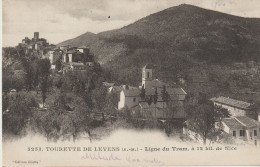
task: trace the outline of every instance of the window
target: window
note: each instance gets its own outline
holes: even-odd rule
[[[244,136],[245,134],[244,133],[245,131],[244,130],[240,130],[240,136]]]
[[[136,102],[136,98],[133,98],[133,102]]]
[[[257,136],[257,130],[254,130],[254,136]]]
[[[236,137],[236,131],[233,131],[233,136]]]
[[[147,72],[147,78],[149,78],[149,72]]]

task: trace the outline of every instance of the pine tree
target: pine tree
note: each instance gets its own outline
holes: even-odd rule
[[[166,87],[164,84],[163,89],[161,92],[162,100],[167,103],[169,100],[169,95],[167,91],[166,92]]]
[[[151,94],[150,96],[146,98],[146,101],[150,107],[151,103],[152,105],[153,99]]]
[[[143,84],[141,91],[140,96],[142,100],[145,100],[146,93],[144,87],[144,86]]]
[[[156,117],[156,106],[158,99],[157,87],[155,90],[155,94],[153,96],[153,101],[155,105],[155,119]]]
[[[49,77],[51,72],[50,69],[51,65],[49,60],[45,59],[39,59],[37,63],[39,71],[39,83],[40,89],[42,93],[42,100],[44,105],[47,96],[46,95],[48,89],[50,85],[49,82]]]
[[[163,89],[161,92],[162,99],[165,103],[166,101],[167,107],[167,114],[166,112],[167,116],[167,118],[169,114],[168,113],[168,107],[169,103],[168,103],[170,99],[170,97],[166,89],[166,87],[164,84]]]

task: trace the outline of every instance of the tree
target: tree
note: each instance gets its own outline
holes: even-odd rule
[[[161,92],[162,100],[167,103],[169,100],[169,95],[167,91],[166,92],[166,87],[164,84],[162,91]]]
[[[206,140],[209,139],[211,139],[218,134],[218,130],[215,126],[215,125],[218,121],[220,123],[222,119],[222,118],[226,117],[225,113],[220,112],[220,111],[215,109],[213,103],[209,102],[206,102],[202,103],[198,103],[197,105],[193,106],[188,106],[186,109],[188,119],[187,122],[187,128],[198,134],[202,137],[204,145],[205,143],[206,145]]]
[[[106,87],[102,86],[102,87],[94,89],[91,93],[91,97],[94,104],[94,106],[97,110],[101,112],[101,110],[102,112],[104,108],[106,103],[107,89]]]
[[[11,72],[10,70],[3,67],[2,74],[2,85],[3,83],[2,87],[3,93],[4,91],[6,95],[8,91],[9,93],[11,86],[11,77],[10,79]]]
[[[90,111],[84,99],[76,94],[72,92],[68,93],[61,93],[56,96],[53,104],[48,111],[44,112],[34,112],[32,122],[32,126],[36,131],[40,132],[48,138],[46,139],[53,139],[58,140],[59,138],[68,139],[72,137],[74,142],[75,141],[79,133],[84,132],[90,133],[89,127],[90,119],[89,115]]]
[[[179,101],[175,100],[174,101],[170,100],[167,102],[167,110],[166,108],[167,113],[167,117],[172,118],[176,117],[175,116],[175,112],[176,113],[182,109],[182,107]]]
[[[36,67],[37,68],[34,76],[33,83],[34,87],[38,87],[36,86],[39,85],[39,69]],[[37,91],[38,93],[38,90]]]
[[[118,104],[119,98],[117,94],[118,93],[112,92],[110,93],[108,93],[106,97],[106,103],[104,107],[104,111],[109,114],[115,115],[116,113],[116,109]]]
[[[51,73],[50,69],[51,67],[50,61],[46,59],[39,59],[37,62],[38,67],[39,71],[39,85],[42,95],[42,100],[43,104],[44,104],[47,97],[47,95],[46,97],[47,91],[50,86],[49,81],[49,77]]]
[[[5,103],[4,106],[6,107],[4,108],[9,110],[10,111],[5,114],[3,114],[3,132],[5,133],[9,133],[17,135],[26,127],[27,123],[31,116],[32,107],[37,107],[37,104],[34,98],[28,93],[21,92],[23,93],[17,93],[12,99],[11,97],[3,101]]]
[[[55,69],[58,71],[60,71],[62,67],[61,59],[57,59],[55,63]]]
[[[155,94],[153,96],[153,102],[155,105],[155,119],[156,117],[156,106],[158,99],[157,87],[155,90]]]
[[[22,62],[23,62],[24,69],[26,74],[25,78],[25,82],[26,88],[28,91],[32,90],[33,86],[34,78],[33,79],[34,74],[33,76],[34,72],[33,74],[33,68],[30,62],[29,61],[24,59]]]
[[[144,87],[144,86],[143,84],[141,91],[140,96],[142,100],[145,100],[146,93]]]
[[[122,111],[122,113],[125,115],[123,115],[126,119],[127,120],[129,121],[130,119],[131,121],[132,115],[130,110],[127,106],[123,108]]]
[[[153,96],[151,95],[147,97],[146,96],[146,101],[150,107],[151,103],[152,105],[153,100]]]
[[[25,85],[24,80],[26,74],[21,70],[12,71],[12,69],[9,69],[3,68],[2,76],[3,89],[3,93],[4,91],[7,95],[7,91],[8,92],[12,89],[16,89],[16,91],[19,91],[23,89]]]
[[[167,117],[169,116],[168,112],[169,114],[168,110],[169,110],[168,106],[170,99],[170,97],[167,91],[166,90],[166,86],[164,85],[162,90],[161,93],[162,100],[166,103],[167,107]]]

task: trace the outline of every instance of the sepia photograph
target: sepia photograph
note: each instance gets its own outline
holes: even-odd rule
[[[2,40],[1,44],[2,108],[2,166],[6,167],[51,166],[55,167],[70,166],[223,166],[260,165],[260,9],[260,1],[256,0],[2,0]]]

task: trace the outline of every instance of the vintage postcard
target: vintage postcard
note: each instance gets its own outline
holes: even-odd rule
[[[260,1],[256,0],[109,0],[2,0],[2,7],[2,105],[2,165],[6,167],[35,166],[41,167],[53,166],[57,167],[66,166],[165,166],[260,165],[260,9]]]

